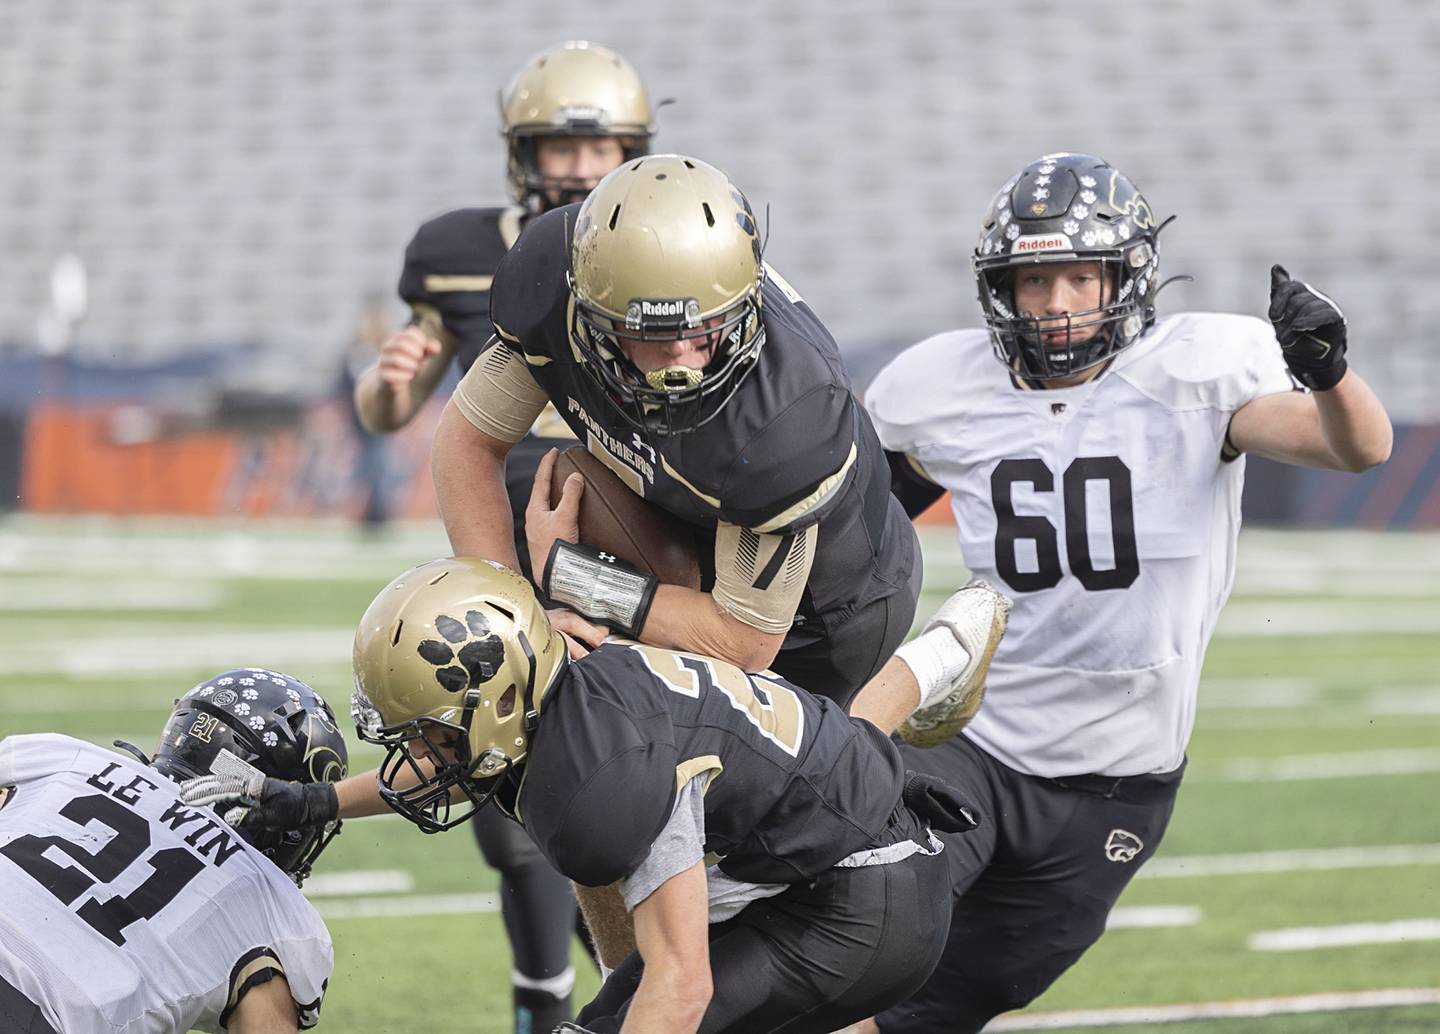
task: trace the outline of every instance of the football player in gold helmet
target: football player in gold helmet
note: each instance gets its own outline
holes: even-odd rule
[[[444,830],[491,810],[522,823],[551,864],[578,883],[610,894],[634,945],[578,1020],[588,1030],[827,1034],[903,996],[923,981],[945,941],[949,875],[932,829],[960,834],[979,820],[948,785],[907,772],[886,732],[772,673],[753,675],[713,658],[614,639],[571,662],[565,636],[554,628],[525,578],[493,561],[452,557],[411,568],[380,592],[362,618],[355,637],[353,714],[359,735],[387,752],[376,772],[346,780],[318,806],[282,780],[226,788],[211,780],[185,799],[232,813],[232,797],[245,795],[245,823],[284,828],[394,810],[429,833]],[[989,624],[1004,601],[985,585],[970,585],[950,597],[922,638],[963,643],[976,620]],[[941,673],[908,644],[877,675],[921,697],[970,679],[968,667]]]
[[[569,41],[535,55],[517,71],[498,97],[512,206],[455,209],[421,225],[406,250],[398,293],[411,309],[411,323],[384,340],[377,363],[358,378],[353,399],[362,422],[374,432],[394,432],[411,422],[431,396],[453,359],[463,375],[493,334],[490,318],[490,284],[497,266],[524,226],[539,213],[582,198],[605,175],[624,161],[647,153],[655,129],[654,110],[643,81],[630,63],[609,48],[582,41]],[[516,1030],[549,1030],[563,1015],[573,974],[569,966],[569,886],[550,870],[521,831],[490,813],[472,825],[485,857],[501,874],[501,902],[516,957]],[[552,409],[545,411],[511,457],[505,477],[512,493],[516,541],[524,542],[521,521],[537,462],[550,446],[571,436]]]

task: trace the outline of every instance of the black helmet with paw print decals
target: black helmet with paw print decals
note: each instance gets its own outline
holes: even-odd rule
[[[339,781],[347,775],[348,750],[332,709],[310,686],[286,674],[263,668],[236,668],[202,681],[177,700],[163,731],[152,764],[158,770],[178,782],[217,771],[224,762],[222,750],[273,778],[302,782]],[[304,879],[315,859],[339,830],[339,822],[290,832],[238,829],[241,835],[298,883]]]
[[[544,695],[566,663],[566,647],[562,636],[552,628],[529,583],[510,569],[485,559],[448,558],[416,566],[391,582],[372,602],[357,628],[353,653],[355,680],[352,713],[360,738],[387,748],[378,773],[381,795],[394,810],[427,832],[438,832],[462,823],[518,778]],[[451,809],[455,792],[460,807]]]

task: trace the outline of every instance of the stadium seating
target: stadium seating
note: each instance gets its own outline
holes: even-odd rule
[[[724,167],[770,215],[770,258],[825,316],[861,375],[894,348],[977,315],[967,263],[978,218],[996,185],[1027,159],[1048,149],[1092,149],[1129,171],[1161,213],[1182,216],[1165,237],[1167,270],[1196,274],[1197,284],[1171,288],[1165,306],[1262,312],[1271,260],[1332,292],[1347,307],[1363,367],[1398,420],[1440,417],[1440,355],[1431,345],[1440,230],[1440,118],[1430,103],[1440,51],[1440,15],[1429,0],[1301,4],[1288,0],[1212,0],[1204,4],[1073,4],[1050,0],[1002,3],[727,0],[703,9],[651,0],[579,8],[563,0],[511,4],[446,2],[189,3],[136,0],[12,0],[0,7],[0,121],[8,147],[0,172],[0,238],[6,242],[6,290],[0,293],[0,343],[31,345],[51,261],[66,250],[82,255],[91,272],[91,310],[75,341],[79,353],[153,360],[198,347],[260,340],[305,371],[333,368],[366,291],[391,288],[405,241],[421,219],[451,206],[503,200],[495,90],[530,53],[569,35],[618,47],[647,75],[656,96],[678,98],[661,113],[660,147],[696,153]]]

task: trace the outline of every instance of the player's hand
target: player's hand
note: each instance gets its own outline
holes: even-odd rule
[[[552,627],[561,632],[565,638],[569,655],[572,660],[578,660],[600,644],[609,636],[610,632],[606,627],[596,624],[568,609],[558,608],[546,611]]]
[[[960,796],[956,790],[939,778],[912,770],[907,772],[902,792],[902,802],[934,828],[943,832],[967,832],[979,827],[981,821],[978,812]]]
[[[584,478],[578,473],[571,474],[564,483],[560,499],[552,504],[550,485],[559,450],[551,448],[542,459],[537,469],[525,515],[526,534],[535,580],[540,581],[554,542],[558,539],[573,543],[579,542],[578,518],[580,501],[584,491]]]
[[[430,358],[442,354],[442,343],[417,325],[410,325],[390,335],[381,347],[377,366],[380,382],[391,389],[403,388],[413,381]]]
[[[181,797],[187,804],[216,807],[227,824],[240,828],[291,831],[325,824],[338,818],[338,799],[334,785],[328,782],[298,783],[264,776],[258,773],[250,777],[232,774],[207,774],[184,781],[181,787]]]
[[[1278,264],[1272,266],[1269,317],[1291,372],[1300,383],[1315,391],[1323,391],[1334,387],[1346,373],[1346,322],[1342,311],[1332,300],[1302,281],[1292,280],[1285,269]]]

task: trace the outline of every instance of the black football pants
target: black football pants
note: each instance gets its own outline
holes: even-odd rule
[[[906,637],[913,621],[923,574],[918,556],[911,577],[905,588],[869,603],[842,621],[832,633],[804,646],[783,646],[770,667],[793,684],[817,695],[828,697],[847,709],[859,691],[883,666]]]
[[[942,855],[917,854],[895,864],[830,869],[812,884],[796,886],[778,896],[752,903],[733,919],[709,928],[713,995],[698,1034],[830,1034],[915,991],[936,963],[946,937],[945,904],[949,897],[947,865]],[[582,1010],[578,1023],[597,1034],[613,1034],[619,1029],[644,969],[638,954],[632,953],[616,970],[593,1001]]]
[[[961,835],[943,833],[954,898],[949,938],[939,965],[920,991],[875,1018],[884,1034],[971,1034],[997,1014],[1023,1007],[1041,994],[1099,938],[1114,904],[1139,867],[1155,853],[1168,823],[1185,765],[1170,773],[1118,779],[1089,775],[1057,780],[1028,776],[1002,765],[962,735],[930,750],[901,746],[906,767],[941,777],[972,803],[983,816],[980,828]]]
[[[22,992],[0,975],[0,1030],[10,1034],[57,1034],[56,1030],[47,1022],[41,1009]]]

